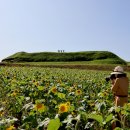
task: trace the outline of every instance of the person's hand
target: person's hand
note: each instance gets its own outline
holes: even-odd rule
[[[115,82],[115,80],[113,78],[111,81],[112,86]]]

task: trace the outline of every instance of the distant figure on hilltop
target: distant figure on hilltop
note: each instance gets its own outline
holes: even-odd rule
[[[58,53],[64,53],[66,51],[62,50],[58,50]]]

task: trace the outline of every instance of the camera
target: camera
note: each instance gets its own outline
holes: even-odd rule
[[[109,82],[111,80],[118,78],[126,77],[127,76],[126,73],[122,73],[124,74],[120,74],[114,75],[116,74],[111,74],[110,76],[105,78],[106,81]]]
[[[110,75],[110,76],[105,78],[105,79],[107,82],[111,80],[116,79],[116,78],[115,74],[114,74]]]

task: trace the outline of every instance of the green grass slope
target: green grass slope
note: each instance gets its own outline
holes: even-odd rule
[[[62,53],[54,52],[41,52],[35,53],[19,52],[14,54],[2,60],[2,62],[65,62],[82,61],[88,61],[93,63],[112,64],[122,64],[126,65],[127,64],[126,61],[125,61],[113,53],[112,52],[104,51],[87,51],[85,52],[66,52]]]

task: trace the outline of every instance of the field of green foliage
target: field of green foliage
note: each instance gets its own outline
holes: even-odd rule
[[[113,122],[117,121],[117,113],[121,113],[122,117],[120,122],[122,128],[116,128],[119,130],[130,130],[130,103],[126,104],[123,108],[114,107],[114,98],[110,88],[110,83],[105,81],[105,77],[107,77],[110,72],[106,71],[96,71],[73,69],[45,68],[34,67],[1,67],[0,70],[0,130],[14,130],[12,129],[21,130],[111,130],[111,126]]]

